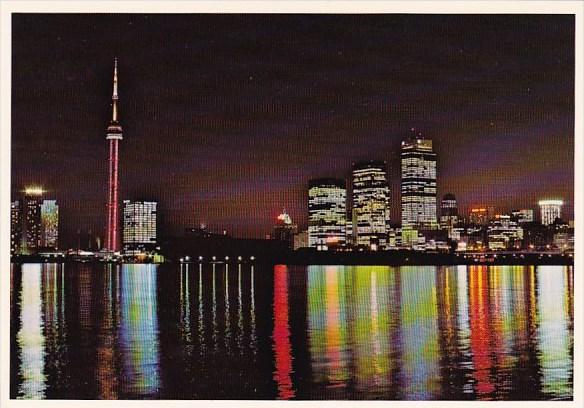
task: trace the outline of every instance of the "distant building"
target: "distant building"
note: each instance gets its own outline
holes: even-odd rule
[[[152,251],[155,249],[157,241],[157,202],[147,201],[137,201],[123,200],[123,249],[126,254],[134,255]]]
[[[42,188],[26,188],[24,192],[23,220],[22,227],[22,233],[21,254],[32,254],[36,252],[41,245],[41,207],[43,200],[43,196],[44,192]]]
[[[355,245],[372,250],[383,249],[387,247],[388,232],[390,219],[390,192],[385,161],[364,161],[353,164],[352,174],[353,178],[353,187],[352,196],[353,200],[352,227]]]
[[[540,200],[538,204],[540,208],[541,214],[541,223],[547,226],[552,224],[557,218],[561,218],[561,209],[563,204],[563,200]]]
[[[55,200],[44,200],[41,205],[41,247],[57,249],[58,248],[59,208]]]
[[[521,209],[519,210],[513,210],[511,214],[511,219],[516,222],[520,224],[534,221],[534,214],[533,209]]]
[[[469,220],[470,224],[475,225],[487,225],[489,219],[488,215],[487,208],[483,207],[474,207],[476,208],[471,208],[469,212]]]
[[[440,223],[441,229],[448,231],[448,237],[452,239],[452,229],[457,226],[458,222],[458,208],[456,199],[454,195],[450,193],[443,195],[441,203],[441,208]]]
[[[305,230],[298,233],[294,235],[294,245],[292,249],[297,250],[301,248],[305,248],[309,247],[309,242],[308,231]]]
[[[11,255],[16,255],[20,253],[21,242],[22,240],[22,214],[21,201],[17,200],[12,202],[11,203],[11,249],[10,251]]]
[[[490,221],[487,231],[488,237],[488,248],[491,250],[497,250],[520,249],[523,238],[523,230],[516,222],[512,221],[510,215],[499,215],[492,221]]]
[[[402,214],[402,229],[416,229],[421,230],[436,229],[438,225],[437,221],[436,174],[436,155],[433,151],[432,141],[420,137],[401,142],[401,192]]]
[[[292,220],[285,210],[277,217],[277,222],[273,229],[272,239],[283,241],[287,243],[289,248],[293,250],[294,244],[294,236],[298,231],[297,225],[293,224]]]
[[[309,185],[308,198],[309,222],[308,232],[309,238],[309,246],[321,250],[334,249],[345,245],[346,241],[346,192],[345,181],[340,179],[323,178],[310,180]]]

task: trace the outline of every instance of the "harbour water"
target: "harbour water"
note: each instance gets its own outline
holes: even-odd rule
[[[572,399],[573,390],[573,266],[303,266],[232,264],[136,264],[115,265],[71,263],[11,265],[11,398],[38,399],[316,399],[467,400]]]

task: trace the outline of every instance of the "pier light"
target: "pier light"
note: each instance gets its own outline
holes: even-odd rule
[[[215,261],[216,260],[216,256],[212,256],[212,260]]]
[[[181,257],[179,260],[182,264],[184,262],[184,258]]]
[[[225,256],[225,260],[228,261],[229,260],[229,256]]]
[[[255,260],[255,257],[254,256],[250,256],[250,260],[253,261]]]
[[[200,261],[202,261],[203,260],[203,256],[199,256],[198,259]]]
[[[189,256],[185,256],[185,259],[187,262],[190,261],[190,257]]]
[[[240,256],[238,256],[237,259],[238,261],[242,261],[242,257]]]

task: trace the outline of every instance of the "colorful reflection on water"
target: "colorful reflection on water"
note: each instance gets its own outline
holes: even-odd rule
[[[451,267],[321,266],[304,267],[233,265],[81,265],[28,264],[11,267],[11,397],[26,399],[137,399],[331,399],[476,400],[571,399],[573,387],[573,267],[558,266],[455,266]]]

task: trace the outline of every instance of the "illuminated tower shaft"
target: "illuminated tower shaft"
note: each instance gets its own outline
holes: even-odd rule
[[[109,167],[108,202],[108,215],[106,239],[106,249],[112,251],[119,251],[119,210],[118,193],[119,189],[118,170],[118,155],[119,141],[123,139],[122,134],[122,128],[118,120],[118,108],[117,104],[118,98],[118,84],[117,59],[115,59],[114,64],[113,90],[112,101],[112,119],[107,129],[107,133],[106,140],[109,140]]]

